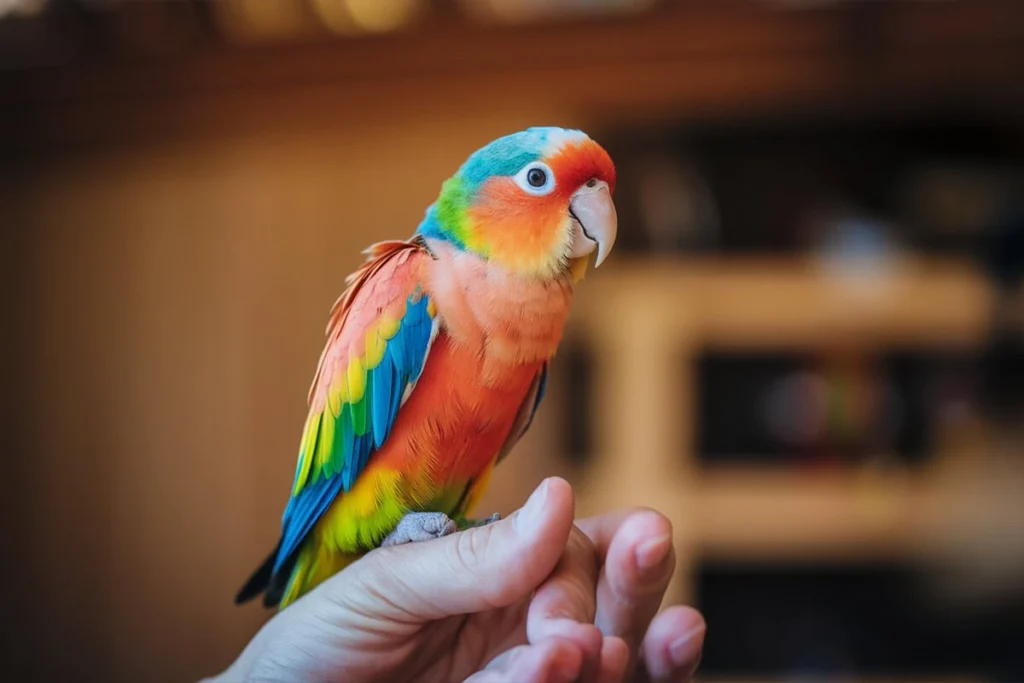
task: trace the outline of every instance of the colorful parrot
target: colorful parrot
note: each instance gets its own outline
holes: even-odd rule
[[[539,126],[501,137],[473,153],[443,186],[414,235],[407,241],[386,241],[369,247],[365,263],[345,280],[346,288],[330,312],[326,341],[308,396],[309,412],[301,438],[296,470],[277,546],[238,592],[237,605],[263,594],[263,605],[282,609],[374,547],[432,539],[499,518],[469,519],[495,468],[527,430],[544,395],[548,366],[561,339],[574,287],[582,278],[594,251],[596,268],[605,260],[616,238],[617,216],[612,200],[616,171],[607,151],[581,131]]]

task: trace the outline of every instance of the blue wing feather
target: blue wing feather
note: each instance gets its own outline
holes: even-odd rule
[[[407,298],[407,306],[396,333],[386,344],[381,363],[367,371],[361,426],[350,404],[344,404],[336,419],[328,407],[322,413],[320,420],[334,420],[335,430],[331,456],[325,460],[322,471],[314,468],[305,484],[290,498],[283,515],[281,542],[275,559],[274,572],[278,571],[298,549],[312,528],[338,495],[351,489],[374,451],[384,443],[399,412],[402,398],[407,386],[418,378],[425,363],[434,321],[429,311],[427,296],[415,292]],[[302,453],[296,476],[296,486],[303,458],[316,458],[316,453]],[[319,431],[323,427],[318,424],[310,427]],[[317,448],[320,442],[314,439],[311,443]]]
[[[340,477],[325,477],[305,487],[301,492],[290,500],[283,517],[283,532],[273,571],[276,573],[298,547],[319,518],[341,490],[342,481]]]
[[[381,447],[388,433],[387,425],[391,424],[394,417],[391,412],[393,403],[390,394],[393,390],[394,385],[392,379],[394,375],[392,362],[389,356],[385,356],[374,374],[373,381],[373,393],[379,398],[372,403],[373,417],[373,432],[375,449]]]

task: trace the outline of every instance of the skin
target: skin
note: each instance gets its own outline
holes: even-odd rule
[[[512,682],[516,681],[607,683],[619,681],[689,682],[699,662],[706,627],[700,614],[678,605],[657,611],[675,566],[670,523],[660,513],[645,509],[624,510],[573,522],[573,493],[566,481],[552,477],[541,484],[524,507],[506,519],[430,541],[377,549],[332,577],[266,623],[228,670],[205,683],[242,681],[326,683],[336,681]]]

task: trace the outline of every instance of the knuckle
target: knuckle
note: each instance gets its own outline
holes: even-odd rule
[[[581,531],[574,529],[571,533],[567,543],[566,552],[560,561],[560,565],[571,565],[585,577],[589,580],[595,580],[599,572],[601,563],[597,547],[589,537]]]
[[[496,609],[509,605],[524,589],[524,573],[517,568],[507,566],[507,562],[514,562],[518,560],[507,545],[509,539],[503,539],[498,526],[488,525],[454,533],[455,541],[451,546],[453,569],[460,572],[467,587],[485,603],[489,609]]]
[[[487,536],[485,527],[480,529],[471,529],[455,534],[455,542],[450,545],[450,555],[454,570],[464,572],[468,575],[474,575],[475,569],[481,562],[487,551],[488,542],[485,536]]]

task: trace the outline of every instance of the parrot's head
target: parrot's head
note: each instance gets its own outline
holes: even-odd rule
[[[445,182],[435,203],[429,209],[418,231],[426,237],[445,240],[462,249],[519,274],[544,278],[559,277],[571,269],[575,277],[581,277],[591,254],[596,253],[595,268],[603,262],[613,246],[617,230],[617,218],[612,196],[615,184],[615,167],[607,152],[583,132],[555,127],[536,127],[498,138],[470,155],[454,175]]]

